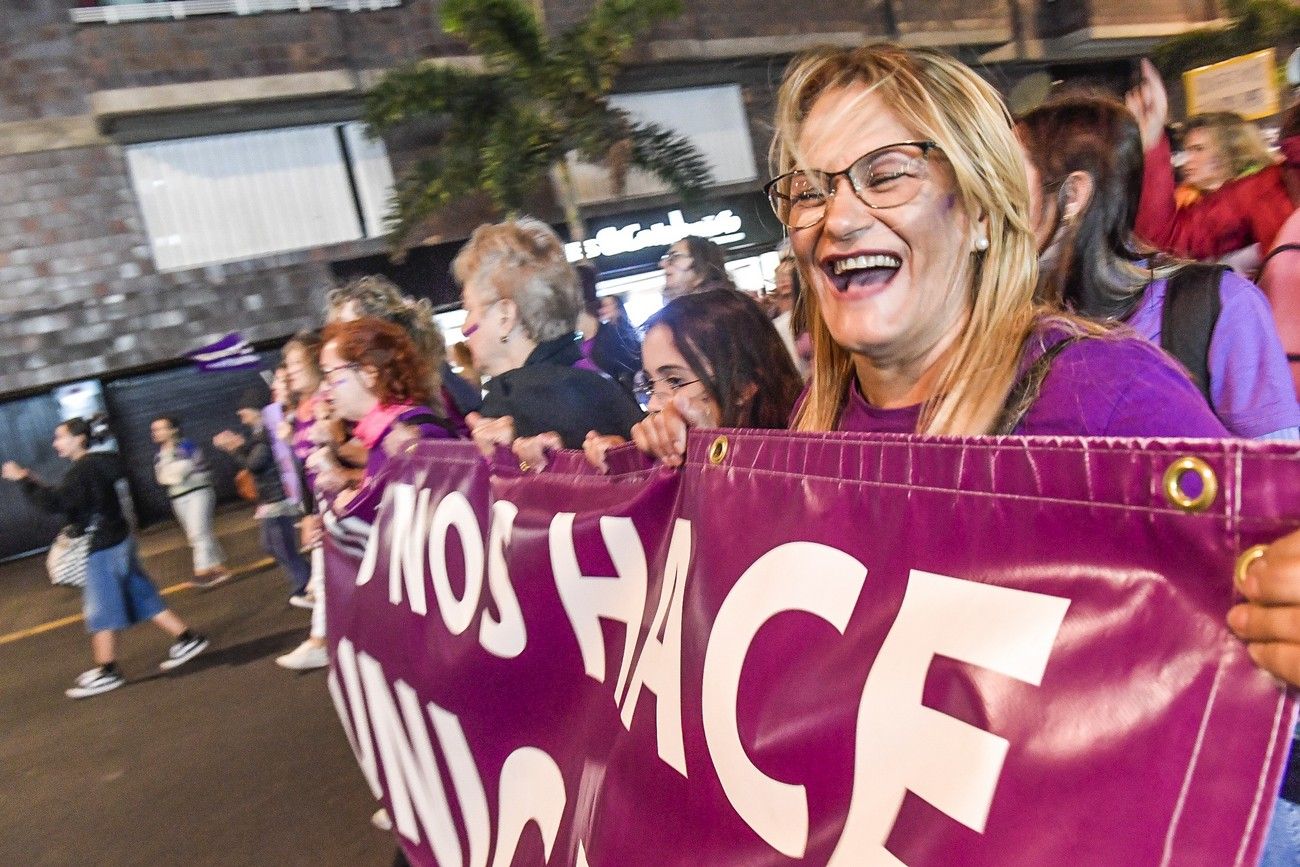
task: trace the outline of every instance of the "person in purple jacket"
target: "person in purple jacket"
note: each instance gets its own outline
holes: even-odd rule
[[[1071,95],[1048,102],[1021,117],[1015,129],[1024,149],[1030,184],[1030,212],[1040,253],[1039,298],[1108,324],[1123,323],[1158,345],[1161,340],[1170,278],[1188,279],[1187,264],[1145,248],[1132,233],[1142,185],[1144,155],[1137,121],[1119,101],[1092,95]],[[1287,362],[1266,298],[1256,286],[1232,271],[1210,272],[1205,277],[1216,282],[1220,310],[1209,331],[1193,318],[1182,330],[1209,337],[1208,350],[1194,360],[1209,381],[1201,384],[1217,416],[1232,433],[1245,438],[1296,439],[1300,431],[1300,415]],[[1175,317],[1188,308],[1173,307]],[[1215,291],[1211,282],[1204,291]]]
[[[337,417],[355,423],[353,435],[369,451],[364,473],[358,485],[333,492],[325,491],[334,519],[353,518],[371,524],[382,497],[382,472],[396,446],[413,438],[453,438],[451,427],[425,404],[429,400],[427,363],[403,327],[371,317],[327,325],[323,333],[320,364],[325,397],[330,401]],[[318,492],[323,481],[317,477]]]

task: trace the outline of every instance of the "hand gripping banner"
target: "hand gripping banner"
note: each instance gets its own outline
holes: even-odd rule
[[[420,443],[390,465],[378,520],[337,522],[327,562],[331,692],[366,779],[389,811],[406,856],[416,865],[981,865],[1248,865],[1257,861],[1290,743],[1295,708],[1278,684],[1255,666],[1224,624],[1238,554],[1300,525],[1300,452],[1245,442],[1053,439],[965,439],[695,431],[683,470],[649,467],[622,450],[623,472],[598,477],[565,452],[540,476],[482,460],[470,444]]]

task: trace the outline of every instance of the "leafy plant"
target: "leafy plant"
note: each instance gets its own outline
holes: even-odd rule
[[[710,182],[708,162],[685,138],[659,125],[639,121],[608,102],[615,78],[637,37],[659,18],[680,12],[682,0],[601,0],[583,20],[562,34],[548,35],[528,0],[446,0],[442,6],[442,25],[447,32],[464,40],[482,60],[481,70],[427,62],[394,70],[385,75],[367,96],[365,119],[377,135],[417,121],[437,121],[441,132],[431,156],[417,162],[397,181],[387,227],[398,248],[427,216],[481,190],[504,212],[517,212],[538,188],[556,178],[556,192],[574,241],[586,237],[567,157],[573,151],[588,161],[606,164],[619,192],[631,167],[650,171],[686,200],[696,198]]]
[[[1163,42],[1153,51],[1153,61],[1167,78],[1192,69],[1272,47],[1288,50],[1300,43],[1300,9],[1287,0],[1224,0],[1224,6],[1232,22],[1223,29],[1204,28],[1186,32]]]

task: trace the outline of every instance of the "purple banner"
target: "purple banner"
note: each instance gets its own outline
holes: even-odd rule
[[[1299,526],[1300,456],[1294,448],[1240,442],[976,439],[693,432],[684,470],[649,467],[624,449],[621,472],[601,478],[567,452],[539,477],[481,459],[471,444],[421,443],[390,466],[378,524],[347,520],[333,525],[327,572],[332,694],[364,775],[388,811],[413,865],[763,865],[1255,864],[1289,748],[1295,708],[1277,683],[1256,668],[1224,624],[1237,554]]]
[[[260,363],[259,357],[243,337],[237,332],[232,332],[215,342],[191,352],[186,355],[201,371],[210,372],[256,368]]]

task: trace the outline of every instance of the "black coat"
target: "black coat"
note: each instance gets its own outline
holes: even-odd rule
[[[276,503],[285,500],[286,496],[279,467],[274,457],[267,432],[264,428],[259,430],[250,430],[243,446],[230,453],[236,464],[249,470],[253,474],[258,495],[257,502],[263,504]]]
[[[593,371],[572,367],[582,356],[576,335],[567,335],[538,345],[521,367],[491,378],[480,412],[485,417],[513,416],[516,436],[533,436],[550,430],[559,433],[566,448],[580,449],[588,431],[630,437],[630,428],[644,416],[638,404],[614,381]]]
[[[92,528],[90,551],[100,551],[114,546],[126,539],[130,531],[117,494],[116,483],[124,477],[124,462],[117,452],[89,452],[74,462],[58,485],[46,485],[31,477],[23,480],[22,487],[31,502],[44,511],[64,516],[69,523],[71,536],[79,536],[88,527]]]

